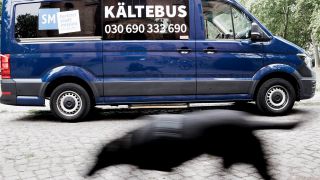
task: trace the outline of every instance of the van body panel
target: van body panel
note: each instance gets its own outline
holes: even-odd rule
[[[197,78],[198,82],[197,86],[198,94],[216,94],[231,93],[227,90],[232,90],[236,84],[242,84],[241,88],[239,88],[239,93],[249,93],[249,90],[252,84],[252,78],[258,70],[263,67],[265,57],[264,53],[261,53],[262,49],[258,44],[247,42],[236,42],[232,41],[228,42],[224,41],[198,41],[196,45],[197,47]],[[215,52],[214,54],[208,54],[204,52],[204,49],[210,48],[214,48]],[[215,87],[219,87],[219,81],[221,86],[218,88],[208,89],[207,86]],[[212,79],[211,80],[211,84],[208,84],[208,80]]]
[[[102,52],[102,43],[100,39],[100,41],[94,40],[89,41],[84,38],[83,39],[79,38],[79,41],[73,41],[72,43],[72,38],[68,41],[59,41],[59,36],[58,38],[57,36],[56,41],[52,41],[48,40],[49,41],[44,42],[39,39],[35,38],[34,40],[30,40],[27,42],[19,42],[14,38],[12,42],[12,50],[9,50],[13,53],[11,54],[28,53],[65,53],[72,52],[70,53],[76,52],[91,53],[89,52],[97,53]],[[66,38],[61,38],[61,40],[65,39]]]
[[[196,70],[195,53],[191,52],[188,54],[180,54],[178,51],[179,48],[185,47],[190,49],[194,49],[196,43],[192,42],[183,42],[179,43],[171,42],[155,42],[151,43],[140,42],[140,45],[136,44],[133,48],[137,50],[131,51],[132,44],[129,42],[114,42],[110,43],[105,40],[104,53],[104,85],[105,96],[135,96],[176,95],[195,95],[196,91]],[[117,51],[110,52],[109,50],[115,50],[111,47],[117,47]],[[151,48],[153,50],[147,50]]]
[[[17,96],[17,105],[20,106],[44,106],[44,102],[45,102],[44,98],[42,98],[38,96]]]
[[[268,43],[264,44],[265,46],[265,51],[272,54],[296,54],[305,52],[305,50],[298,46],[280,37],[276,36],[274,36],[272,40]]]
[[[196,79],[194,78],[183,79],[183,78],[154,78],[129,78],[131,79],[123,78],[119,79],[115,78],[116,79],[105,79],[105,96],[152,96],[159,95],[157,96],[168,95],[179,95],[177,94],[186,95],[190,95],[194,96],[196,91],[195,86]]]
[[[9,53],[10,51],[11,41],[11,37],[12,29],[13,25],[11,20],[12,14],[11,1],[9,0],[3,0],[2,8],[2,12],[1,31],[1,53],[4,54]]]
[[[130,104],[128,105],[135,104],[148,104],[167,103],[181,103],[192,102],[196,102],[195,97],[194,95],[187,95],[183,96],[113,96],[105,97],[105,102],[106,100],[107,104],[114,105],[125,105]]]
[[[294,69],[298,69],[301,65],[304,65],[304,62],[296,55],[298,54],[288,54],[286,55],[282,54],[266,53],[266,56],[264,60],[264,66],[269,66],[269,65],[273,66],[274,64],[278,65],[280,64],[284,66],[282,67],[286,67],[288,66]]]
[[[1,103],[11,105],[15,105],[17,104],[17,100],[16,83],[14,80],[10,79],[5,79],[1,80],[1,92],[9,92],[12,94],[5,96],[2,93],[0,100]]]
[[[16,90],[18,95],[21,96],[34,96],[43,97],[41,93],[41,89],[42,89],[45,83],[40,79],[31,79],[27,78],[29,79],[13,79],[16,84]],[[27,87],[29,88],[26,88]]]
[[[206,40],[204,19],[201,0],[189,0],[189,38],[184,40],[106,40],[101,33],[101,37],[65,38],[24,39],[18,42],[15,37],[15,5],[50,1],[3,0],[1,54],[10,54],[11,79],[2,80],[1,86],[3,91],[11,92],[11,95],[1,96],[1,103],[15,105],[25,105],[40,106],[44,105],[45,93],[48,87],[53,83],[64,78],[71,77],[80,79],[88,85],[93,93],[96,104],[103,105],[167,103],[181,103],[224,102],[243,100],[248,101],[254,100],[254,94],[260,81],[272,73],[283,72],[295,78],[299,86],[300,99],[307,99],[313,97],[315,93],[315,75],[297,55],[305,52],[302,48],[274,35],[239,3],[234,0],[223,0],[228,4],[241,11],[260,27],[271,40],[267,42],[253,42],[249,39],[243,40]],[[214,54],[205,53],[204,49],[214,48]],[[187,49],[188,53],[181,53]]]
[[[249,94],[253,83],[252,79],[240,78],[220,78],[222,79],[216,78],[202,78],[197,80],[197,96],[206,95],[211,95],[215,94],[215,95],[236,94]]]
[[[248,101],[252,100],[252,97],[248,94],[226,94],[224,95],[199,95],[195,100],[194,96],[187,96],[189,95],[181,96],[114,96],[106,97],[106,104],[112,105],[143,104],[147,104],[168,103],[202,103],[219,102],[242,101]]]
[[[26,78],[24,77],[33,78],[38,78],[42,79],[50,72],[54,72],[54,69],[57,69],[57,67],[68,67],[66,66],[79,67],[80,69],[84,69],[92,74],[96,77],[102,78],[103,76],[101,64],[102,64],[102,53],[90,52],[83,53],[81,52],[71,52],[63,53],[65,52],[56,53],[58,52],[48,53],[42,53],[39,49],[39,53],[35,53],[11,54],[11,58],[12,76],[14,78]],[[66,70],[61,72],[66,73]],[[33,68],[36,66],[38,68]]]
[[[56,79],[63,77],[77,77],[87,82],[92,88],[92,90],[98,98],[103,96],[103,82],[102,59],[102,53],[98,48],[97,50],[91,49],[91,52],[79,52],[81,46],[77,43],[79,45],[74,47],[74,53],[71,48],[62,50],[59,53],[59,48],[57,49],[53,48],[59,46],[59,44],[50,44],[54,52],[41,52],[41,50],[48,51],[46,47],[42,49],[32,48],[31,47],[32,51],[38,51],[38,53],[28,53],[28,52],[21,54],[11,54],[11,74],[14,79],[38,79],[42,81],[38,83],[32,83],[37,87],[41,87],[42,83],[48,84]],[[30,95],[28,90],[20,89],[17,85],[18,90],[21,94],[18,95]],[[35,93],[40,91],[32,91],[31,92]]]
[[[91,89],[94,95],[95,95],[96,101],[98,101],[98,98],[103,97],[103,78],[100,78],[83,68],[75,66],[61,66],[55,68],[44,75],[42,81],[46,83],[43,89],[45,90],[47,86],[48,85],[58,79],[68,77],[72,77],[77,78],[82,80],[91,87]],[[45,92],[43,90],[41,94],[42,95],[44,96]]]
[[[242,101],[250,101],[252,100],[252,96],[249,94],[242,94],[236,93],[238,94],[231,94],[213,95],[198,95],[197,98],[196,102],[225,102]]]
[[[260,69],[259,71],[254,74],[253,79],[254,80],[260,80],[272,73],[281,72],[293,75],[294,76],[298,75],[297,74],[296,69],[288,65],[284,64],[269,64]],[[297,76],[296,78],[298,79],[299,77]]]

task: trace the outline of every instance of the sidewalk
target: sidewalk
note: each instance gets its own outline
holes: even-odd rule
[[[320,92],[319,89],[316,93],[316,95],[314,97],[310,99],[304,100],[301,101],[296,103],[298,105],[320,105]]]

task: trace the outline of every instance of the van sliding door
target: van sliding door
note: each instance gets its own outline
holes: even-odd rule
[[[196,74],[194,29],[192,24],[193,20],[193,8],[189,8],[189,4],[193,4],[193,0],[167,0],[163,1],[143,0],[104,0],[103,50],[104,70],[104,93],[107,103],[116,103],[153,102],[180,101],[194,99],[196,91]]]

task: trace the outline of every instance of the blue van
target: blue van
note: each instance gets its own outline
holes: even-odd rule
[[[316,82],[314,73],[311,69],[313,61],[303,49],[294,44],[275,36],[241,5],[234,0],[66,0],[3,0],[1,61],[2,73],[2,90],[1,103],[19,106],[45,106],[45,99],[50,100],[50,106],[54,115],[65,121],[83,120],[93,106],[100,105],[120,105],[166,103],[239,102],[255,101],[261,111],[269,115],[283,115],[291,110],[296,101],[312,98],[315,93]]]

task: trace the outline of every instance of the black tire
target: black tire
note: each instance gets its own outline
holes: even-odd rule
[[[256,103],[260,111],[266,114],[267,115],[275,116],[279,116],[284,115],[291,111],[294,105],[296,98],[296,93],[294,88],[291,83],[284,79],[278,78],[272,78],[263,83],[260,87],[258,91],[256,99]]]
[[[66,83],[61,85],[54,89],[53,93],[51,94],[50,103],[50,108],[54,115],[62,121],[67,122],[78,122],[83,120],[88,114],[92,106],[92,103],[89,96],[87,91],[81,86],[77,84],[71,83]]]

